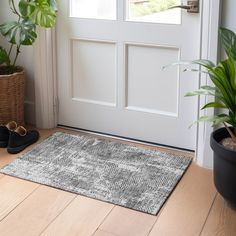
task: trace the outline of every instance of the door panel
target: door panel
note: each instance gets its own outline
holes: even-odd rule
[[[83,102],[87,102],[99,104],[104,105],[110,105],[115,106],[116,102],[116,47],[115,43],[106,42],[102,41],[80,40],[74,40],[71,42],[72,48],[72,81],[72,96],[73,100]]]
[[[128,44],[126,54],[127,58],[126,66],[127,72],[126,78],[127,84],[127,95],[126,93],[127,102],[126,107],[129,109],[140,111],[173,116],[178,117],[179,75],[179,71],[177,67],[172,67],[165,71],[160,69],[165,65],[169,64],[170,60],[175,61],[179,60],[179,48],[144,45],[136,45]],[[145,96],[141,96],[141,94],[145,94]]]
[[[82,18],[76,9],[74,4],[76,0],[61,0],[57,29],[58,63],[59,124],[122,136],[194,150],[196,143],[196,128],[188,129],[189,125],[197,119],[197,98],[184,98],[185,93],[198,88],[198,75],[182,71],[177,67],[170,67],[164,70],[163,66],[181,59],[188,59],[199,58],[200,46],[200,19],[199,14],[190,14],[184,11],[176,10],[180,16],[181,22],[171,24],[142,22],[131,20],[126,13],[129,9],[128,1],[121,0],[117,1],[115,14],[112,19],[108,17],[101,19],[95,13],[86,18]],[[163,11],[155,14],[163,14],[170,11]],[[83,0],[77,0],[81,4]],[[105,1],[99,0],[100,4]]]

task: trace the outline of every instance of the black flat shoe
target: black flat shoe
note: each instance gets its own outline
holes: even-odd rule
[[[10,132],[11,131],[15,130],[17,127],[17,126],[16,122],[12,121],[10,122],[6,125],[0,125],[0,148],[5,148],[7,147],[9,138]]]
[[[14,131],[10,131],[9,140],[7,148],[8,153],[12,154],[16,154],[24,150],[25,148],[38,141],[39,137],[39,132],[36,130],[31,130],[27,131],[24,127],[20,126]]]

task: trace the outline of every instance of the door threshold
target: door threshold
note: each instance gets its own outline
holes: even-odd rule
[[[69,126],[58,124],[57,126],[58,128],[62,128],[70,130],[77,131],[88,134],[98,135],[103,137],[114,138],[120,140],[126,141],[130,141],[134,143],[147,145],[155,147],[166,148],[170,149],[171,150],[182,151],[191,153],[195,153],[195,151],[193,150],[177,147],[172,146],[158,143],[141,140],[127,137],[116,135],[111,134],[102,132],[79,128]]]

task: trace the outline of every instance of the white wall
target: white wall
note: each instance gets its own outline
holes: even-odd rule
[[[235,32],[236,32],[236,0],[222,0],[222,26],[227,27]]]
[[[222,0],[222,13],[221,22],[221,26],[224,27],[228,28],[236,33],[236,0]],[[222,47],[221,46],[220,54],[219,54],[222,59],[226,57],[226,55]]]
[[[35,111],[34,106],[35,102],[34,83],[34,70],[33,65],[34,61],[33,52],[33,47],[31,46],[27,47],[23,46],[21,49],[21,53],[17,62],[17,65],[20,65],[26,68],[27,78],[26,86],[25,103],[25,119],[27,123],[34,124],[35,122]],[[4,23],[5,21],[10,19],[14,19],[14,17],[10,14],[10,10],[8,10],[8,0],[1,0],[0,7],[0,24]],[[0,45],[8,48],[8,44],[2,36],[0,36]]]

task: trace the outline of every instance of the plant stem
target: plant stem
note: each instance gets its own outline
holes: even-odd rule
[[[8,56],[10,56],[13,46],[13,44],[11,44],[8,54]]]
[[[8,0],[11,1],[13,13],[16,13],[14,14],[18,15],[18,23],[20,22],[21,16],[17,10],[15,4],[14,0]],[[18,56],[19,56],[21,44],[20,44],[18,45],[17,45],[15,58],[13,63],[12,66],[14,69]],[[11,52],[13,47],[13,43],[10,48],[9,54],[8,54],[9,56]]]
[[[236,137],[230,129],[226,124],[224,121],[223,123],[226,129],[229,133],[234,143],[236,143]]]
[[[13,63],[13,67],[15,67],[16,62],[19,54],[20,53],[20,49],[21,45],[17,45],[16,55]]]
[[[13,13],[14,13],[18,15],[20,18],[20,15],[16,8],[14,0],[11,0],[12,5],[13,9],[12,7]]]

